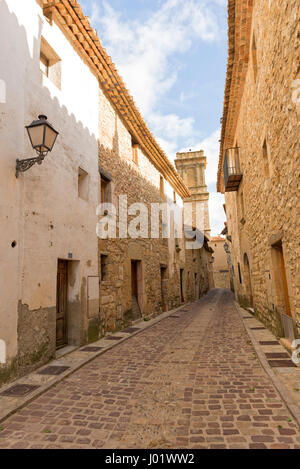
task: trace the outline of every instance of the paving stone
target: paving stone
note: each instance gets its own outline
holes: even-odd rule
[[[45,368],[38,372],[38,374],[45,375],[59,375],[63,373],[70,368],[68,367],[70,366],[49,366]]]
[[[298,367],[290,360],[268,360],[269,365],[272,367],[282,367],[287,368],[289,367],[294,368]]]
[[[80,348],[80,352],[97,352],[104,348],[103,347],[93,346],[88,346],[81,349]]]
[[[279,359],[290,358],[289,354],[287,353],[265,353],[266,357],[269,359]]]
[[[40,386],[35,385],[25,384],[18,384],[10,387],[4,391],[0,393],[0,396],[17,397],[21,396],[25,396],[37,389]]]
[[[185,448],[236,449],[295,448],[300,445],[298,428],[259,362],[252,359],[254,351],[230,292],[213,290],[199,302],[185,308],[185,313],[176,318],[159,322],[102,354],[69,376],[2,423],[0,434],[0,448],[6,448],[156,448]]]
[[[271,346],[275,345],[273,346],[277,345],[278,347],[279,343],[278,341],[259,341],[260,346],[261,345],[268,346],[270,345]]]

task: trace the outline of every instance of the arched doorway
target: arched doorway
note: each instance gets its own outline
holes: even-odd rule
[[[244,278],[246,290],[246,294],[249,299],[251,307],[252,305],[253,307],[253,297],[252,293],[251,276],[249,260],[247,255],[245,252],[244,257]]]

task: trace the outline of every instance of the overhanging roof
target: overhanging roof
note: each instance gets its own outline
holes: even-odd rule
[[[127,128],[131,133],[153,164],[182,198],[186,198],[190,196],[190,192],[177,172],[174,167],[156,141],[143,118],[110,57],[102,46],[96,30],[91,27],[89,19],[83,13],[80,4],[75,0],[55,0],[51,1],[43,0],[37,2],[42,3],[44,15],[51,21],[55,21],[69,39],[76,50],[98,78],[101,86],[105,94],[122,119]]]
[[[218,169],[217,188],[218,192],[224,192],[223,183],[223,166],[225,150],[233,146],[235,134],[240,108],[249,60],[251,26],[253,7],[253,0],[228,0],[228,56],[226,80],[224,102],[222,124],[220,152]]]

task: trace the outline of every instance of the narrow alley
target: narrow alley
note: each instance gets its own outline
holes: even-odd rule
[[[231,291],[214,289],[199,301],[184,307],[140,333],[113,348],[81,368],[1,423],[0,448],[208,448],[300,448],[300,433],[294,420],[256,356]]]

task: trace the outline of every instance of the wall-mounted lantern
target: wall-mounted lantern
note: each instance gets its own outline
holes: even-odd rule
[[[20,172],[25,172],[35,164],[41,164],[49,151],[51,152],[55,143],[57,137],[59,133],[55,130],[53,126],[47,121],[47,117],[44,115],[39,115],[38,120],[34,121],[28,126],[26,127],[31,144],[34,150],[37,152],[38,156],[35,158],[30,158],[21,160],[17,159],[16,162],[16,176],[17,178]]]

